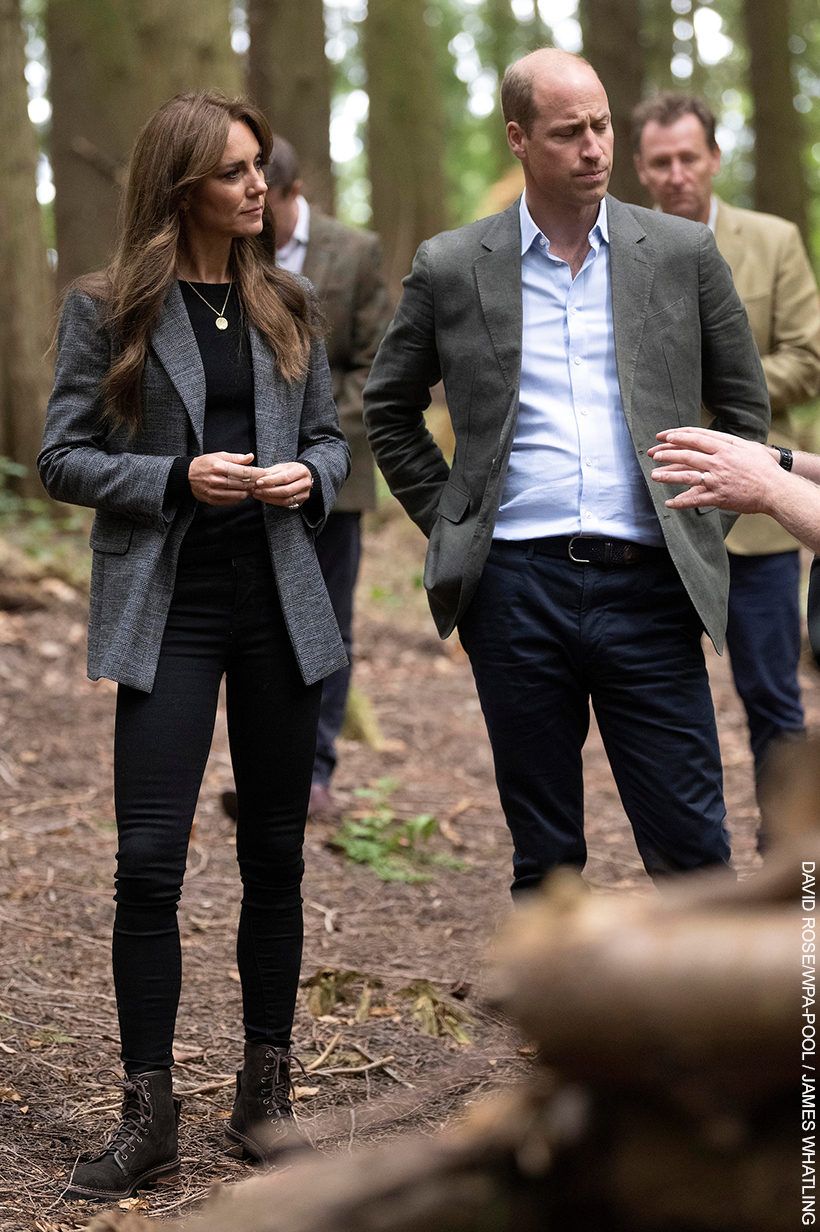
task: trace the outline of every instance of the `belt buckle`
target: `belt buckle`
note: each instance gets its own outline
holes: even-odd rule
[[[570,538],[568,546],[568,554],[570,559],[575,563],[593,563],[591,559],[578,557],[574,553],[573,545],[577,542],[586,539],[593,539],[594,536],[576,535]]]

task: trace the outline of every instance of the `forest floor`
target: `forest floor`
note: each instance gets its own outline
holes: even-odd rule
[[[300,992],[295,1031],[296,1051],[311,1071],[301,1079],[297,1110],[302,1128],[322,1149],[339,1151],[413,1127],[431,1133],[489,1090],[517,1081],[531,1063],[525,1041],[487,1002],[487,945],[508,914],[511,848],[495,790],[490,753],[468,663],[456,640],[438,641],[420,582],[425,541],[403,517],[389,516],[368,532],[358,601],[355,683],[370,702],[383,737],[382,748],[343,739],[334,789],[349,814],[393,814],[397,824],[432,813],[440,825],[426,847],[447,862],[425,864],[426,882],[385,881],[329,845],[335,825],[309,823],[306,846],[304,981],[325,973]],[[115,837],[112,795],[112,735],[115,686],[85,679],[85,599],[59,578],[10,581],[0,566],[0,1231],[57,1232],[84,1226],[96,1208],[60,1198],[75,1159],[101,1144],[117,1115],[119,1092],[96,1075],[119,1064],[109,958]],[[185,977],[177,1031],[176,1089],[183,1097],[180,1186],[125,1203],[156,1216],[189,1212],[215,1181],[234,1182],[250,1175],[249,1167],[222,1154],[222,1132],[232,1104],[235,1069],[241,1058],[240,993],[233,951],[239,902],[232,824],[220,809],[220,792],[232,784],[222,709],[198,807],[180,916]],[[643,871],[594,724],[586,749],[587,830],[590,850],[586,875],[594,893],[654,894]],[[742,875],[755,867],[756,812],[745,726],[725,661],[707,649],[724,755],[726,795],[736,861]],[[424,1033],[413,1011],[425,993],[427,1012],[453,1025],[452,1005],[468,1013],[469,1044]],[[809,722],[820,720],[820,678],[807,670],[804,681]]]

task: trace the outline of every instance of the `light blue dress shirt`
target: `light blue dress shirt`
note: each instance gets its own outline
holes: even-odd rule
[[[654,546],[664,544],[660,526],[640,470],[623,413],[616,369],[610,286],[610,260],[606,200],[601,201],[597,220],[589,235],[591,249],[574,280],[567,262],[550,255],[550,244],[532,220],[523,194],[520,201],[523,314],[522,358],[519,416],[494,536],[511,540],[580,533],[614,537]]]

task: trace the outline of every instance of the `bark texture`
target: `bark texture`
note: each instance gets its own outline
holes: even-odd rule
[[[47,354],[52,292],[36,192],[37,140],[27,112],[24,39],[19,0],[0,0],[0,129],[4,135],[0,147],[0,285],[3,291],[0,301],[0,453],[27,468],[27,473],[15,486],[22,495],[43,498],[43,493],[34,463],[41,443],[46,403],[51,381]]]
[[[325,54],[325,32],[322,0],[248,0],[248,19],[251,42],[250,46],[248,88],[251,95],[266,113],[275,131],[292,143],[298,154],[307,197],[329,214],[334,211],[334,184],[330,154],[330,69]]]
[[[674,85],[671,69],[674,39],[673,26],[676,14],[672,11],[668,0],[645,0],[642,9],[642,29],[645,52],[645,90],[647,94],[659,90],[672,89]]]
[[[429,28],[424,20],[425,0],[370,0],[365,28],[364,50],[369,92],[368,147],[374,229],[381,235],[385,250],[388,281],[394,294],[402,277],[409,272],[418,243],[442,230],[446,224],[441,156],[443,146],[441,93]]]
[[[648,199],[635,173],[630,148],[631,116],[633,108],[641,101],[644,80],[645,58],[641,35],[641,0],[580,0],[579,13],[583,35],[584,54],[596,70],[608,94],[615,138],[613,170],[610,186],[612,194],[623,201],[647,205]]]
[[[106,264],[114,241],[120,185],[131,147],[141,125],[158,105],[176,93],[213,86],[235,95],[242,86],[239,63],[230,46],[229,0],[53,0],[48,0],[47,31],[51,65],[51,98],[53,109],[51,152],[56,193],[55,206],[59,283],[63,288],[79,275]]]
[[[791,28],[791,0],[745,0],[744,11],[750,66],[749,79],[753,102],[755,138],[755,205],[758,210],[778,215],[798,224],[805,242],[809,242],[806,183],[802,168],[803,137],[800,118],[792,103],[796,88],[791,75],[791,55],[788,45]]]
[[[496,101],[499,119],[492,127],[494,169],[493,178],[498,179],[510,169],[512,156],[506,138],[506,133],[500,106],[500,86],[507,68],[514,59],[522,41],[522,33],[517,19],[513,13],[510,0],[486,0],[482,15],[489,32],[487,43],[486,61],[494,70],[497,78]]]

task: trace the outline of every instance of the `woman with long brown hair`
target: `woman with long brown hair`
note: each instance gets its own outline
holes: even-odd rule
[[[243,998],[245,1054],[227,1134],[235,1149],[260,1159],[291,1119],[289,1049],[302,947],[302,849],[322,680],[346,661],[312,543],[347,473],[349,453],[338,426],[316,313],[307,284],[275,268],[274,232],[261,169],[271,152],[271,132],[260,110],[246,103],[202,92],[176,97],[154,113],[137,140],[128,181],[121,242],[109,270],[80,282],[66,298],[60,325],[56,377],[39,465],[45,487],[55,499],[95,507],[88,675],[118,681],[114,767],[118,833],[113,964],[125,1075],[122,1117],[101,1154],[74,1167],[68,1195],[113,1200],[177,1175],[177,1103],[172,1094],[173,1036],[182,973],[176,911],[194,810],[209,750],[221,678],[226,675],[229,736],[238,797],[237,854],[243,889],[236,951]]]

